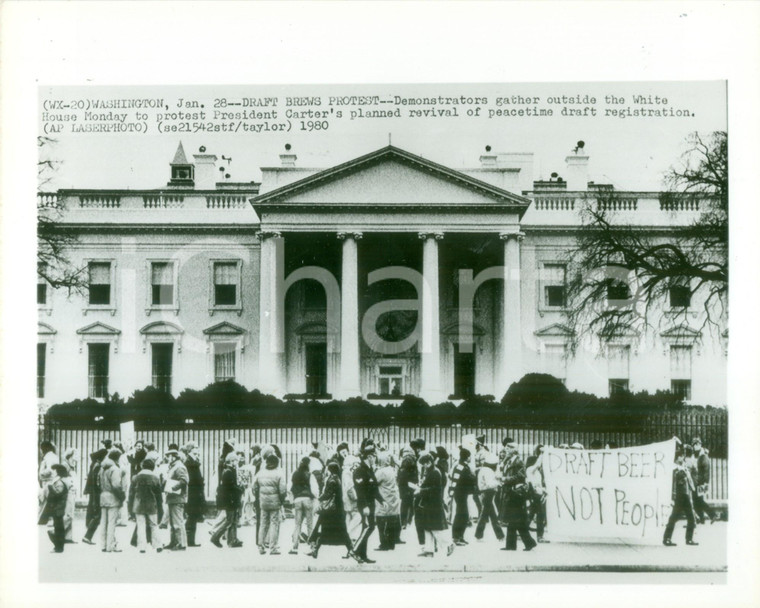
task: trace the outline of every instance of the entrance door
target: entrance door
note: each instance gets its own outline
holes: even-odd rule
[[[321,396],[327,394],[327,360],[326,343],[312,343],[306,344],[305,357],[306,381],[306,393],[311,396]]]
[[[460,352],[459,345],[456,345],[456,350],[454,358],[454,393],[456,397],[466,397],[475,394],[475,356],[474,352]]]

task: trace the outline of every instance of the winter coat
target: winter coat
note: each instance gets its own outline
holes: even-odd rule
[[[414,492],[408,485],[410,483],[418,484],[419,477],[416,458],[413,451],[409,450],[404,450],[401,463],[399,467],[397,478],[400,492],[402,494]]]
[[[284,475],[282,469],[278,468],[271,469],[263,468],[258,474],[254,482],[254,492],[259,496],[260,508],[267,510],[276,510],[282,507],[286,497],[287,491]]]
[[[676,466],[673,471],[673,482],[672,497],[675,502],[679,497],[688,501],[690,505],[692,501],[692,494],[695,489],[692,479],[685,467],[681,466]]]
[[[516,454],[506,460],[502,471],[503,493],[504,506],[503,511],[503,518],[508,525],[520,527],[527,524],[527,518],[526,499],[528,490],[524,463],[519,456]]]
[[[291,485],[291,492],[294,500],[297,498],[316,498],[319,494],[318,487],[318,483],[314,475],[306,471],[297,470],[292,474]],[[318,489],[315,494],[314,489]]]
[[[485,465],[478,468],[477,477],[477,486],[479,491],[483,492],[487,490],[493,490],[499,488],[499,483],[494,470],[490,467]]]
[[[353,481],[353,472],[348,469],[344,469],[342,473],[342,494],[343,506],[346,513],[354,512],[358,510],[357,504],[356,493]]]
[[[238,480],[237,471],[232,468],[225,468],[222,474],[222,478],[217,490],[216,502],[219,509],[226,510],[233,510],[240,509],[242,505],[241,500],[245,488],[238,484]]]
[[[374,472],[366,462],[362,461],[354,471],[353,474],[354,487],[357,498],[357,508],[360,510],[367,508],[374,509],[375,501],[383,503],[383,498],[379,492],[377,479]]]
[[[48,483],[44,491],[44,506],[40,518],[39,523],[43,524],[47,522],[50,517],[64,517],[68,495],[71,485],[62,477]]]
[[[399,515],[400,511],[400,499],[395,470],[392,466],[384,466],[377,470],[376,477],[379,493],[383,500],[377,502],[376,513],[376,517],[382,517]]]
[[[166,501],[167,505],[174,504],[186,504],[188,497],[188,487],[189,477],[187,469],[181,460],[176,460],[170,467],[166,475],[166,481],[164,489],[166,493]]]
[[[159,521],[163,516],[162,492],[160,480],[157,475],[152,471],[144,469],[133,478],[129,490],[129,512],[132,514],[157,514]]]
[[[133,455],[127,457],[130,464],[130,468],[131,476],[134,477],[141,472],[142,468],[141,467],[142,461],[145,459],[147,452],[143,449],[139,450],[136,450]]]
[[[451,483],[449,489],[449,494],[454,497],[460,498],[465,497],[476,492],[477,488],[475,475],[473,473],[468,464],[459,462],[455,467],[451,474]]]
[[[114,461],[107,457],[101,465],[98,480],[100,488],[100,507],[119,507],[123,504],[125,497],[125,491],[122,480],[123,480],[122,471]]]
[[[187,501],[185,509],[186,516],[188,521],[202,522],[204,519],[206,504],[204,480],[200,463],[189,456],[185,463],[185,465],[188,475],[188,492]]]
[[[38,477],[40,485],[43,486],[50,482],[55,476],[51,466],[59,463],[59,457],[55,452],[49,451],[43,457],[39,467]]]
[[[343,493],[339,477],[335,475],[327,475],[322,493],[319,497],[320,504],[332,504],[332,509],[320,512],[308,542],[314,542],[318,540],[320,545],[333,545],[350,546],[350,541],[346,527],[346,520],[342,500]]]
[[[415,516],[421,528],[428,531],[443,530],[447,528],[447,524],[444,506],[444,501],[443,496],[444,488],[442,476],[439,470],[434,466],[427,468],[420,486],[418,507]]]
[[[703,449],[697,458],[697,473],[696,486],[707,486],[710,481],[710,459],[706,450]]]

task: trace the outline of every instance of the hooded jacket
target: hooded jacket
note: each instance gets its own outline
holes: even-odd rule
[[[261,508],[267,510],[276,510],[282,507],[286,497],[287,491],[284,475],[281,468],[277,467],[272,469],[266,468],[260,470],[254,482],[254,492],[258,494]]]
[[[108,457],[103,462],[99,474],[100,498],[100,507],[121,507],[125,498],[125,491],[122,482],[122,472],[118,465]]]

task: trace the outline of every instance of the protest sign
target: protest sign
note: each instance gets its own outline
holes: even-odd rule
[[[120,424],[120,435],[121,441],[125,448],[128,449],[134,445],[135,437],[135,428],[134,421],[129,421]]]
[[[672,476],[675,448],[675,439],[665,442],[628,448],[599,450],[585,450],[546,448],[543,455],[543,466],[547,492],[547,536],[552,540],[580,542],[608,542],[616,540],[649,544],[659,543],[671,509]]]

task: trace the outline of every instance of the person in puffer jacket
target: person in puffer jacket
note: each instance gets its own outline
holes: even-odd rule
[[[383,501],[376,504],[376,518],[380,541],[380,545],[377,550],[384,551],[395,549],[396,541],[401,528],[400,519],[400,498],[396,470],[392,464],[391,455],[387,452],[381,452],[378,456],[376,476],[378,485],[378,489]]]
[[[279,458],[273,453],[269,453],[265,461],[265,468],[258,473],[254,482],[254,492],[259,496],[261,515],[261,521],[258,538],[259,552],[264,555],[269,548],[271,555],[279,555],[279,537],[281,517],[281,513],[287,493],[284,474],[283,470],[279,466]]]
[[[121,456],[121,451],[114,448],[109,453],[107,458],[103,461],[99,475],[102,539],[102,551],[107,552],[121,552],[116,543],[115,530],[120,509],[126,497],[124,488],[122,484],[123,477],[122,472],[117,463]]]

